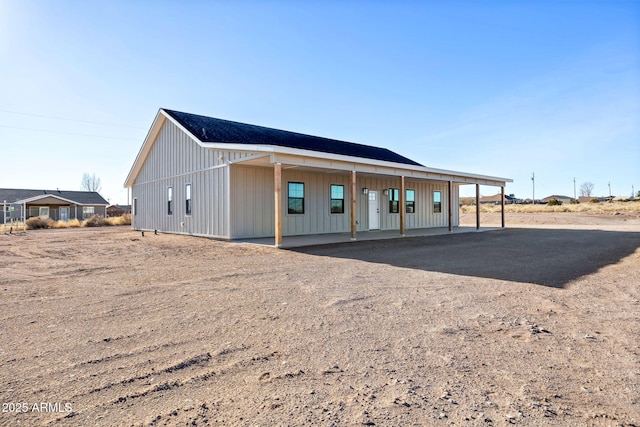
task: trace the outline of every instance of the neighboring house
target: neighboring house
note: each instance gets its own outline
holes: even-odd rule
[[[132,189],[132,227],[137,230],[152,230],[229,239],[274,237],[277,246],[283,236],[350,232],[353,239],[358,231],[397,229],[403,234],[405,228],[456,227],[459,221],[458,204],[460,185],[471,184],[504,187],[508,179],[429,168],[387,149],[335,140],[164,109],[160,109],[125,182],[125,186]]]
[[[579,203],[589,203],[595,200],[595,201],[600,202],[607,202],[611,200],[612,199],[608,197],[590,196],[580,196],[578,199]]]
[[[0,208],[0,223],[4,222],[5,214],[9,215],[10,205],[24,210],[27,218],[38,216],[65,221],[75,218],[81,220],[86,219],[95,214],[105,216],[108,203],[98,192],[76,191],[44,190],[19,189],[0,189],[0,204],[7,203],[7,212]]]
[[[131,205],[111,205],[109,206],[108,206],[106,211],[108,217],[116,217],[131,213]]]
[[[495,195],[489,196],[479,197],[480,204],[500,204],[502,199],[502,195],[500,193]],[[522,199],[518,199],[512,194],[504,196],[505,204],[511,204],[522,203]]]
[[[570,204],[574,199],[570,197],[566,196],[558,195],[552,195],[542,199],[543,204],[544,203],[548,203],[552,201],[552,200],[556,200],[562,203],[563,204]]]

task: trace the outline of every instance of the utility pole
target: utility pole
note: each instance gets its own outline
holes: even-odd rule
[[[611,186],[609,181],[608,185],[609,191],[609,200],[611,203]]]
[[[577,200],[576,187],[576,179],[575,176],[573,180],[574,188],[574,200]]]
[[[535,204],[535,172],[533,172],[531,177],[533,189],[533,204]]]

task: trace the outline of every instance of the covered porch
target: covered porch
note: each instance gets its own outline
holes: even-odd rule
[[[502,200],[502,228],[505,228],[504,213],[505,187],[507,179],[374,160],[356,161],[352,158],[321,157],[315,152],[311,155],[269,152],[258,153],[230,163],[230,167],[254,166],[273,169],[273,180],[269,191],[273,191],[273,209],[270,213],[273,237],[247,236],[231,237],[238,241],[267,242],[278,247],[312,244],[307,242],[342,242],[346,235],[349,240],[393,238],[403,236],[421,236],[444,232],[448,233],[470,231],[466,228],[458,229],[459,209],[459,187],[463,185],[474,185],[479,196],[480,185],[496,186],[501,188]],[[310,222],[309,216],[315,215],[314,223],[333,220],[336,216],[332,206],[318,200],[318,196],[327,197],[333,180],[340,189],[341,199],[337,201],[342,225],[333,229],[319,227],[314,230],[291,226],[292,222],[303,224]],[[291,211],[291,197],[288,193],[293,180],[300,187],[301,215]],[[320,177],[315,187],[302,181],[310,174]],[[475,231],[480,230],[480,214],[478,210],[476,217]],[[370,203],[375,197],[379,198],[377,205]],[[308,204],[307,192],[314,197]],[[376,208],[380,217],[373,221]],[[318,184],[326,187],[318,191]]]

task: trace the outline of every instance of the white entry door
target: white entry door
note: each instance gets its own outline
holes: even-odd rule
[[[380,206],[379,195],[378,191],[369,190],[369,225],[369,230],[379,229],[380,227],[379,221],[380,213]]]
[[[65,222],[69,220],[69,207],[60,207],[59,210],[59,220],[61,221],[65,221]]]

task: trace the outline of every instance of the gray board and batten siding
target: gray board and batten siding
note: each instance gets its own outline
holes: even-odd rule
[[[460,184],[505,185],[506,179],[427,168],[405,157],[384,149],[334,140],[160,109],[125,184],[132,189],[132,227],[138,230],[151,230],[228,239],[273,237],[276,232],[274,165],[282,164],[281,219],[283,236],[349,232],[351,227],[351,171],[356,171],[356,231],[364,231],[374,228],[383,230],[400,229],[400,213],[389,211],[389,189],[400,188],[401,175],[405,177],[405,189],[415,191],[415,209],[405,215],[405,228],[447,227],[450,217],[453,227],[459,224],[458,204]],[[288,213],[288,182],[304,183],[304,213]],[[344,212],[331,213],[331,185],[344,186]],[[370,227],[369,197],[364,188],[377,192],[380,212],[376,227]],[[441,211],[434,212],[434,191],[441,195]],[[191,188],[191,212],[187,213],[186,186]],[[171,187],[171,213],[167,204]],[[454,207],[449,218],[449,198]],[[447,194],[451,182],[451,199]]]

